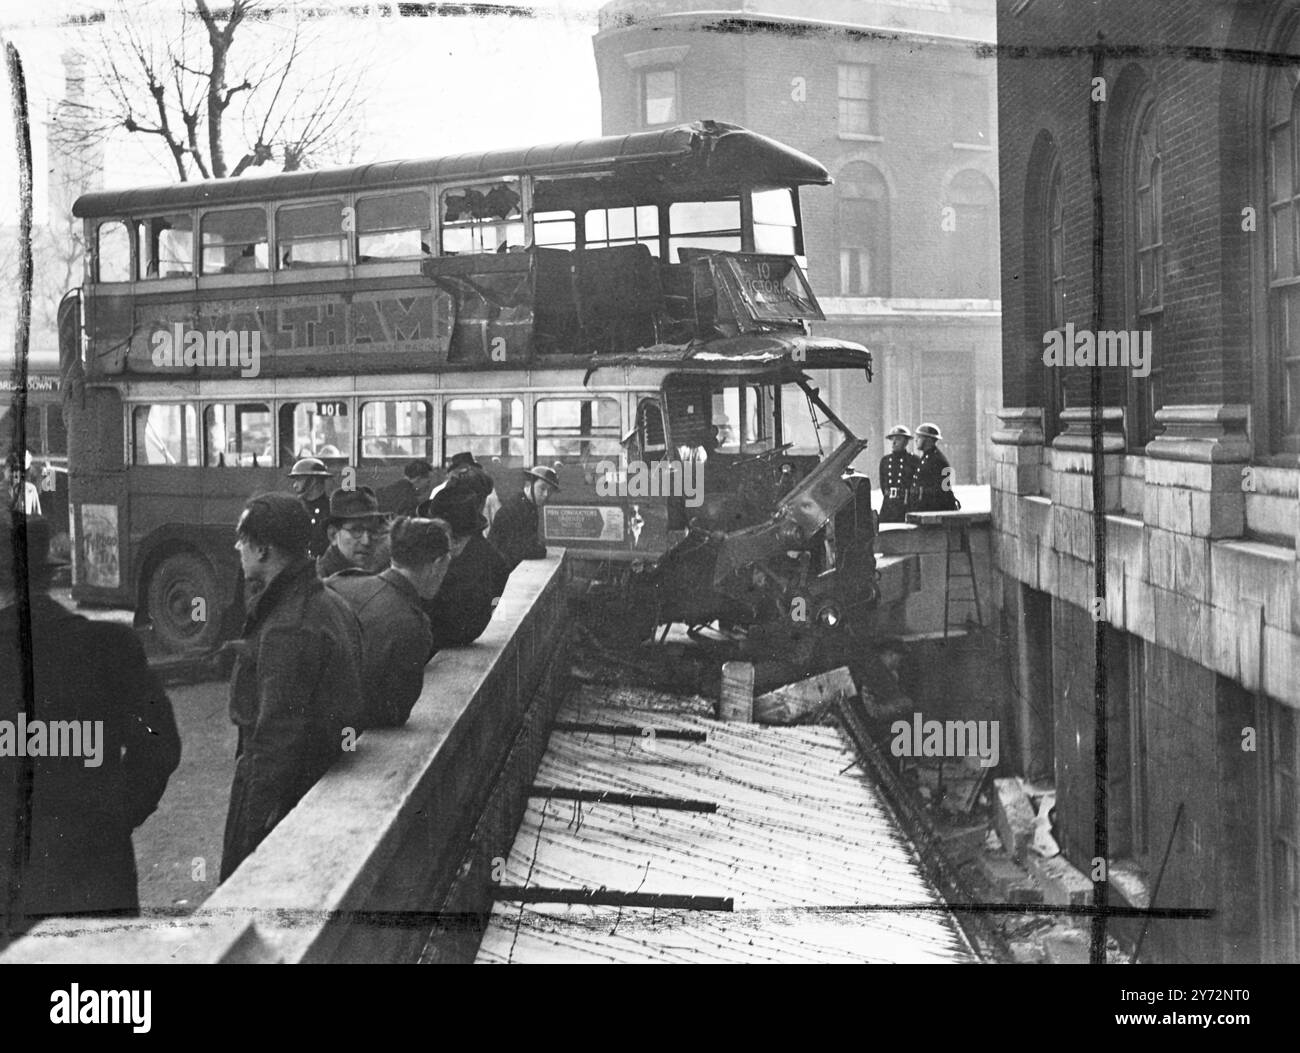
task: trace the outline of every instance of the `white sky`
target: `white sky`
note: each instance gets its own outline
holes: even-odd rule
[[[282,13],[296,6],[339,11],[311,24],[325,45],[319,58],[325,65],[344,59],[362,66],[364,111],[357,117],[363,136],[356,161],[431,156],[599,135],[600,107],[591,38],[596,28],[596,11],[605,0],[534,0],[526,5],[534,17],[494,16],[411,18],[369,17],[346,13],[368,5],[333,0],[267,0]],[[63,93],[63,67],[59,57],[66,48],[98,39],[98,35],[68,21],[100,10],[112,17],[117,0],[94,4],[78,0],[0,0],[0,33],[17,47],[24,61],[32,123],[37,223],[45,219],[45,115]],[[172,182],[176,173],[155,149],[124,133],[106,156],[106,186],[147,185]],[[5,96],[0,122],[0,226],[16,222],[17,174],[7,75],[0,74]],[[162,24],[177,20],[183,0],[133,0],[128,7]],[[250,21],[237,30],[246,42],[262,28]]]

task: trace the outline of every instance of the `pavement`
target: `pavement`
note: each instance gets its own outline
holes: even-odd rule
[[[222,681],[168,687],[168,691],[178,723],[182,745],[182,758],[156,811],[134,834],[142,911],[186,914],[194,910],[217,887],[224,825],[235,758],[236,732],[228,716],[226,685]]]

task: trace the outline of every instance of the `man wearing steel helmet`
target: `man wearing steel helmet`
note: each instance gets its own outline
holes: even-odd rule
[[[540,510],[545,506],[551,494],[560,489],[557,474],[551,467],[539,466],[524,470],[525,483],[522,491],[503,501],[501,508],[491,525],[488,539],[501,555],[511,571],[523,560],[546,558],[546,548],[540,536]]]
[[[879,476],[883,499],[879,515],[879,522],[903,522],[907,511],[909,494],[915,484],[920,460],[906,449],[913,435],[905,426],[898,424],[886,434],[886,438],[891,439],[892,451],[880,459]]]
[[[961,507],[952,490],[952,471],[946,458],[937,448],[937,442],[943,438],[938,426],[928,421],[917,426],[916,435],[921,453],[915,484],[916,500],[908,506],[908,511],[951,511]]]
[[[322,461],[312,456],[297,460],[289,474],[291,487],[301,500],[309,515],[312,532],[308,551],[313,560],[324,554],[330,543],[327,531],[330,500],[328,482],[333,477]]]

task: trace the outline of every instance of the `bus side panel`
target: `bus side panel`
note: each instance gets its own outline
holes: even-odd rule
[[[129,522],[128,475],[123,457],[124,442],[121,398],[116,389],[87,386],[70,399],[68,443],[69,447],[71,523],[76,542],[73,551],[73,598],[79,602],[127,604],[132,601],[123,532]]]
[[[563,546],[586,557],[594,555],[622,559],[657,559],[669,548],[667,499],[661,495],[630,496],[617,494],[610,485],[616,473],[606,473],[600,466],[614,463],[597,461],[584,464],[559,465],[555,468],[561,485],[543,511],[543,536],[548,545]]]
[[[283,471],[273,468],[208,468],[161,466],[135,466],[131,476],[130,579],[136,584],[130,602],[142,604],[146,572],[161,549],[183,547],[199,552],[211,563],[218,576],[223,607],[234,596],[240,567],[234,548],[234,528],[244,505],[253,494],[283,489]]]

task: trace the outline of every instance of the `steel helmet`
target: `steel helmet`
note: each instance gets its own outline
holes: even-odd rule
[[[896,424],[890,431],[886,433],[886,438],[892,438],[899,435],[903,436],[909,439],[913,438],[911,431],[901,424]]]
[[[915,433],[917,437],[928,436],[933,438],[938,441],[941,441],[943,437],[938,426],[930,422],[924,422],[918,426]]]
[[[535,466],[535,467],[524,469],[524,474],[547,483],[558,491],[560,487],[558,476],[556,472],[553,468],[546,466]]]
[[[289,474],[290,477],[313,476],[331,477],[332,474],[321,460],[311,457],[300,459],[294,463]]]

